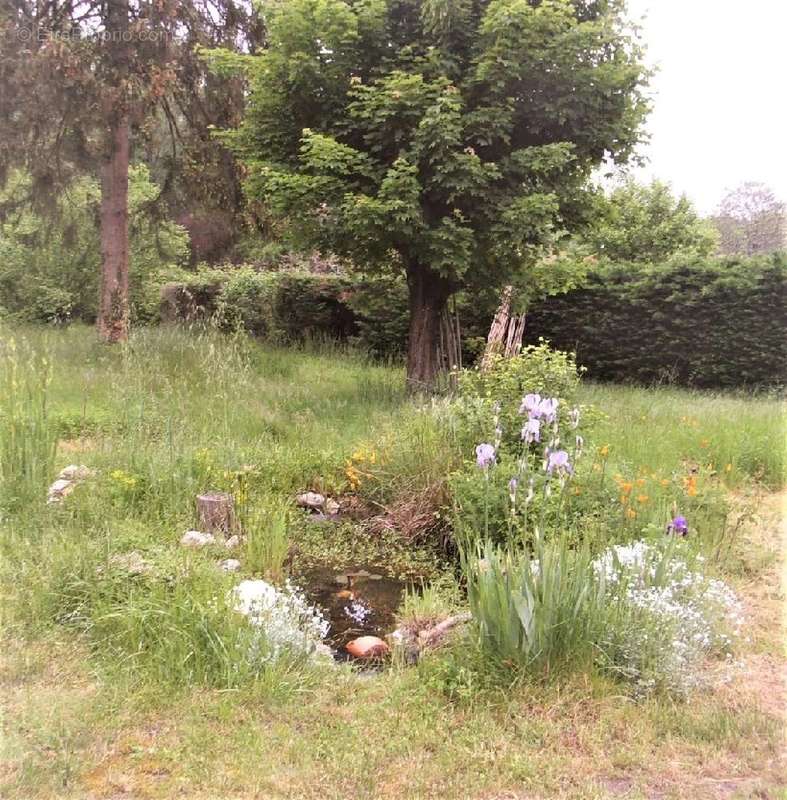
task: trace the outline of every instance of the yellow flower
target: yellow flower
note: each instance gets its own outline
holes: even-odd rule
[[[710,444],[709,440],[707,438],[703,439],[699,442],[699,446],[702,448],[708,448]]]
[[[660,483],[662,487],[666,487],[669,486],[670,482],[668,479],[662,479],[660,482]]]
[[[629,507],[626,511],[626,515],[629,519],[633,519],[637,516],[637,512],[633,509]]]
[[[640,487],[645,485],[645,479],[641,478],[640,478],[635,481],[636,485]]]
[[[599,449],[599,453],[602,458],[604,458],[608,456],[609,452],[609,445],[604,445]]]
[[[732,468],[732,464],[730,463],[728,463],[725,467],[725,471],[729,473],[730,472]]]
[[[622,491],[626,494],[630,493],[633,488],[634,484],[631,482],[623,482],[620,487]]]
[[[650,497],[646,494],[639,494],[636,499],[640,504],[644,504],[648,502],[649,498]]]
[[[621,495],[619,499],[621,504],[625,506],[628,502],[628,498],[629,499],[626,495]]]

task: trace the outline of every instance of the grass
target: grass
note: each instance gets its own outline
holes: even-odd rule
[[[784,485],[784,411],[775,399],[719,396],[677,390],[584,386],[581,398],[605,411],[591,447],[608,446],[607,477],[634,475],[642,468],[674,477],[674,487],[685,493],[681,478],[692,463],[721,491],[753,498],[725,562],[739,565],[731,579],[750,601],[753,642],[747,668],[685,706],[654,699],[637,705],[621,697],[617,686],[582,672],[550,685],[522,681],[501,690],[465,641],[413,669],[397,668],[363,680],[348,668],[306,671],[287,665],[239,675],[241,660],[225,643],[242,640],[243,630],[221,606],[234,579],[215,568],[227,550],[184,551],[176,543],[196,522],[194,496],[208,490],[231,491],[250,508],[285,507],[297,491],[309,488],[339,496],[350,487],[347,463],[359,465],[364,496],[383,507],[398,492],[415,492],[443,475],[459,461],[452,432],[442,433],[431,412],[415,409],[404,393],[402,371],[328,344],[288,350],[212,333],[175,329],[139,330],[124,348],[104,348],[87,328],[19,329],[0,333],[5,343],[13,334],[34,378],[45,353],[51,366],[44,433],[53,425],[60,445],[50,462],[43,446],[22,483],[40,498],[19,508],[17,490],[3,493],[0,581],[4,619],[0,671],[4,709],[0,779],[0,795],[11,798],[171,797],[183,792],[194,798],[283,797],[508,797],[517,798],[774,797],[783,781],[777,759],[783,710],[775,698],[782,661],[771,621],[781,605],[773,522],[761,516],[761,493]],[[277,571],[286,541],[294,570],[320,562],[384,564],[392,574],[446,578],[439,551],[397,539],[396,531],[372,534],[353,525],[312,525],[293,511],[289,528],[238,557],[256,559],[258,572]],[[68,463],[84,463],[98,472],[60,506],[44,507],[46,484]],[[456,585],[449,575],[444,586],[406,599],[402,617],[428,617],[456,607]],[[149,569],[133,576],[121,559],[136,552]],[[368,468],[369,448],[389,451],[384,464]]]

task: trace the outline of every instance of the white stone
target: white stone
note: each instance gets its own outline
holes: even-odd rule
[[[192,530],[185,532],[180,541],[180,544],[186,547],[195,548],[201,548],[214,543],[215,539],[213,535],[209,533],[204,533]]]
[[[229,549],[234,549],[240,545],[240,537],[236,534],[227,539],[225,542],[225,546]]]
[[[47,501],[49,503],[55,503],[60,501],[74,490],[75,486],[74,481],[63,479],[58,479],[49,487]]]
[[[297,496],[297,502],[299,506],[316,510],[322,508],[325,503],[325,497],[321,494],[309,491]]]
[[[232,573],[237,572],[241,567],[241,562],[237,559],[225,559],[224,561],[220,562],[219,566],[221,570],[225,572]]]
[[[90,477],[95,473],[86,466],[84,465],[72,465],[74,464],[66,466],[59,474],[57,478],[69,481],[79,481],[84,480]]]
[[[325,501],[324,509],[326,514],[330,515],[334,515],[339,513],[340,507],[339,503],[335,499],[330,498]]]

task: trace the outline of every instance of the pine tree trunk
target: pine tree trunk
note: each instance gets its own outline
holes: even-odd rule
[[[101,283],[97,326],[100,338],[109,343],[127,340],[129,324],[128,271],[129,250],[128,241],[128,178],[129,156],[129,119],[126,101],[126,82],[130,55],[128,50],[129,0],[110,0],[105,9],[106,32],[114,37],[109,39],[112,54],[115,80],[112,93],[106,97],[107,135],[105,154],[101,167],[100,233],[102,262]]]
[[[101,180],[100,234],[101,242],[102,266],[99,313],[97,324],[100,337],[107,342],[123,341],[127,338],[129,321],[128,282],[128,177],[129,155],[129,127],[127,117],[123,116],[115,122],[115,127],[110,136],[110,150],[108,158],[101,166]]]
[[[447,280],[428,268],[415,264],[408,269],[407,276],[409,291],[409,304],[410,318],[407,365],[407,386],[410,393],[431,392],[435,387],[436,380],[442,366],[438,355],[440,336],[441,317],[446,307],[450,292],[450,286]]]

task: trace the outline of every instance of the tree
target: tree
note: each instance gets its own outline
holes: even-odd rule
[[[647,106],[640,89],[646,79],[638,46],[625,21],[622,1],[604,0],[286,0],[269,17],[269,49],[247,62],[251,91],[243,126],[229,138],[247,168],[246,193],[288,222],[294,240],[340,256],[360,270],[399,270],[407,277],[410,315],[407,378],[411,390],[430,389],[436,376],[440,318],[452,293],[502,284],[527,271],[540,253],[583,213],[582,192],[590,172],[605,156],[623,163],[632,153]]]
[[[163,112],[173,121],[173,105],[183,118],[204,96],[205,73],[195,66],[194,46],[204,41],[233,44],[237,33],[253,15],[241,0],[109,0],[16,0],[0,10],[0,36],[4,44],[0,60],[0,184],[6,180],[13,167],[22,167],[30,177],[30,199],[37,208],[54,214],[61,206],[57,198],[78,178],[96,175],[100,182],[101,287],[97,328],[102,339],[111,342],[126,339],[129,325],[128,244],[128,172],[133,138],[145,141],[145,134]],[[206,36],[205,31],[224,27],[229,38]],[[195,113],[188,122],[208,128],[204,118]],[[191,87],[191,104],[184,100],[183,86]]]
[[[771,189],[763,183],[746,182],[728,193],[721,202],[717,214],[713,220],[719,232],[721,252],[726,255],[748,255],[772,253],[787,248],[787,207],[784,202],[779,200]]]
[[[707,256],[715,249],[717,237],[712,225],[699,217],[690,201],[683,195],[676,199],[668,184],[655,180],[647,186],[628,178],[599,203],[599,218],[584,234],[583,239],[597,255],[614,262],[643,263],[660,263],[677,254]]]

